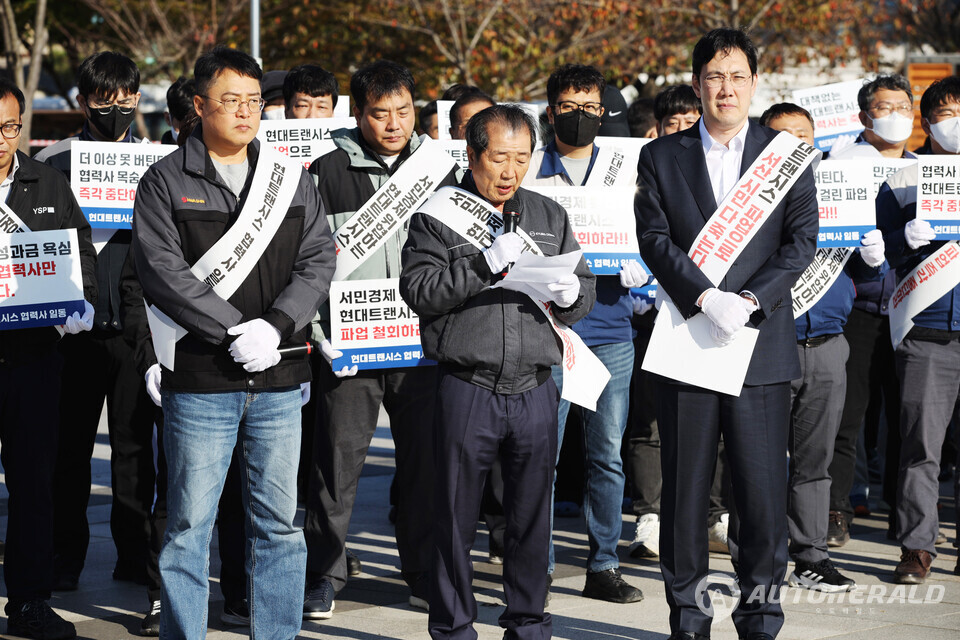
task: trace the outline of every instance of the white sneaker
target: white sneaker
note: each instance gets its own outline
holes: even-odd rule
[[[659,515],[654,513],[649,513],[638,517],[636,525],[635,537],[629,548],[630,556],[635,558],[646,557],[655,557],[659,555],[659,544],[660,522]]]
[[[729,553],[728,538],[728,532],[729,514],[724,513],[717,522],[708,529],[709,551],[720,553]]]

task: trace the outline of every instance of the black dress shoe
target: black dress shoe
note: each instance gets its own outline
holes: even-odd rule
[[[763,632],[751,632],[746,635],[741,637],[741,640],[772,640],[775,638],[773,636],[767,633]]]
[[[349,549],[346,549],[346,555],[348,571],[348,575],[352,577],[359,576],[362,572],[362,566],[361,562],[357,556],[352,553]]]
[[[624,581],[619,569],[609,569],[604,571],[587,573],[585,586],[581,594],[585,597],[623,604],[637,602],[643,599],[642,592]]]
[[[709,636],[693,632],[685,631],[680,631],[674,633],[670,636],[668,640],[709,640]]]

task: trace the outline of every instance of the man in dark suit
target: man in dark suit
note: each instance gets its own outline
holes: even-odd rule
[[[787,567],[786,499],[790,380],[799,376],[790,293],[793,283],[814,257],[819,215],[812,171],[804,172],[735,261],[717,288],[688,256],[688,251],[720,203],[777,133],[748,121],[749,104],[757,86],[757,51],[743,31],[719,28],[704,36],[694,48],[692,85],[704,109],[698,125],[650,143],[641,150],[636,211],[640,252],[664,291],[687,320],[702,311],[712,323],[711,333],[718,345],[728,344],[747,323],[760,330],[741,394],[736,397],[659,377],[658,410],[663,474],[660,557],[670,611],[671,639],[708,638],[712,620],[708,596],[704,597],[708,567],[706,520],[719,436],[723,436],[732,478],[735,515],[729,537],[742,597],[732,616],[741,638],[756,640],[775,637],[784,622],[778,592]]]

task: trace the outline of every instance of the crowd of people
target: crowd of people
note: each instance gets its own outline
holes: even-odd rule
[[[50,592],[78,590],[89,543],[90,462],[104,402],[111,448],[113,578],[147,588],[141,635],[196,639],[206,636],[210,539],[216,523],[221,561],[222,621],[249,627],[253,638],[295,638],[303,620],[332,619],[338,594],[363,566],[345,544],[361,473],[382,407],[386,411],[397,457],[390,515],[410,606],[427,611],[429,635],[436,639],[476,637],[471,553],[480,520],[488,525],[490,563],[503,565],[505,638],[549,638],[554,519],[572,510],[554,499],[555,481],[573,475],[588,538],[583,597],[628,605],[644,597],[619,571],[625,510],[635,521],[624,547],[632,558],[659,558],[674,640],[708,638],[712,620],[696,592],[712,551],[729,552],[743,597],[732,618],[742,639],[775,638],[784,621],[777,594],[783,584],[832,593],[857,587],[831,561],[828,550],[848,543],[852,519],[870,509],[858,486],[858,457],[881,476],[891,539],[903,550],[893,581],[922,584],[937,554],[939,477],[957,456],[948,436],[960,400],[960,276],[944,266],[960,251],[917,215],[917,164],[891,174],[876,198],[876,225],[855,248],[819,249],[814,118],[798,104],[776,103],[757,120],[748,117],[759,79],[756,47],[741,30],[716,29],[692,50],[692,85],[672,86],[629,105],[593,66],[564,64],[549,76],[543,121],[475,86],[449,87],[449,138],[465,141],[469,170],[425,160],[439,129],[437,103],[416,108],[417,82],[409,70],[391,61],[373,61],[352,74],[349,93],[356,126],[332,131],[334,149],[304,166],[256,139],[260,119],[331,118],[340,98],[336,76],[314,63],[266,73],[244,52],[217,46],[169,88],[166,142],[180,147],[145,170],[138,184],[132,229],[91,229],[70,189],[73,142],[142,143],[130,133],[140,96],[138,67],[123,53],[104,51],[82,61],[76,78],[83,130],[30,158],[17,150],[26,97],[11,81],[0,78],[0,203],[6,231],[76,230],[85,302],[62,326],[0,330],[0,450],[9,497],[4,572],[8,634],[44,640],[76,637],[75,628],[49,607]],[[863,133],[830,159],[904,158],[960,153],[960,76],[938,79],[919,97],[924,146],[910,151],[915,96],[902,76],[882,75],[864,82],[858,97]],[[436,364],[380,369],[348,364],[333,343],[331,281],[387,280],[419,318],[423,355]],[[640,261],[626,259],[612,275],[591,273],[564,208],[537,188],[632,186]],[[738,396],[641,369],[650,342],[663,341],[663,317],[702,324],[715,352],[755,339]],[[352,225],[390,213],[377,198],[400,192],[412,177],[432,186],[364,251],[349,251]],[[906,319],[891,310],[909,293],[900,285],[925,269],[936,274]],[[536,259],[552,265],[549,280],[520,287],[508,276],[515,262]],[[653,138],[627,166],[596,139],[601,136]],[[767,202],[745,183],[788,155],[776,193]],[[832,274],[813,301],[795,284],[804,272],[824,268]],[[712,250],[732,228],[743,241],[731,260]],[[281,352],[310,340],[319,347],[303,355]],[[657,306],[638,289],[655,282]],[[302,529],[295,524],[298,502],[307,510]]]

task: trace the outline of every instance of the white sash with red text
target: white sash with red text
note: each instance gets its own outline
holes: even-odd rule
[[[597,401],[610,378],[610,374],[599,359],[583,342],[575,332],[554,317],[551,302],[530,297],[544,314],[563,345],[562,364],[564,380],[561,398],[595,411]],[[490,246],[495,238],[502,232],[503,223],[501,214],[486,201],[464,190],[454,187],[442,187],[420,208],[419,212],[432,216],[461,236],[481,251]],[[537,255],[543,255],[536,243],[519,227],[517,232],[526,244],[524,250]]]
[[[955,288],[960,282],[960,242],[954,241],[945,244],[935,251],[898,283],[890,301],[890,328],[892,345],[895,351],[913,327],[913,318],[922,311]]]

